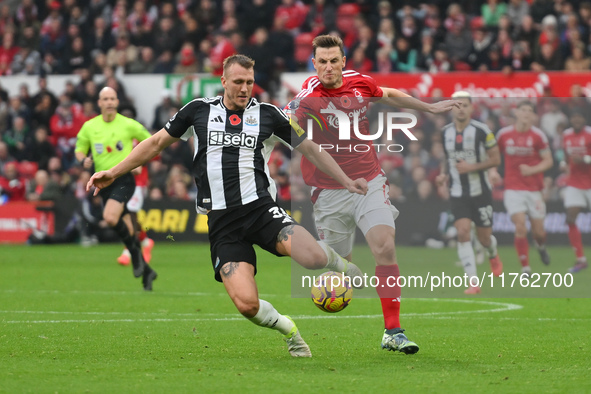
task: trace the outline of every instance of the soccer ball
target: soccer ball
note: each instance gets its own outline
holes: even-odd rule
[[[340,273],[330,271],[321,275],[316,279],[313,287],[311,293],[313,303],[320,309],[329,313],[335,313],[344,309],[351,301],[353,290],[350,283],[349,278]]]

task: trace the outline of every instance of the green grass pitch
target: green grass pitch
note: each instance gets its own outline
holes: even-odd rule
[[[309,299],[291,298],[290,261],[259,252],[259,273],[257,277],[261,298],[269,300],[280,312],[293,316],[313,353],[312,359],[291,359],[279,333],[255,326],[237,314],[222,285],[213,280],[208,245],[168,242],[155,245],[152,264],[159,274],[152,293],[142,291],[140,280],[132,278],[131,268],[118,266],[116,259],[122,248],[117,244],[85,248],[74,246],[0,246],[0,393],[194,393],[263,392],[286,393],[325,392],[389,393],[394,392],[514,392],[591,392],[591,301],[587,298],[484,298],[403,298],[401,321],[409,337],[420,345],[421,351],[412,357],[379,349],[383,326],[378,299],[355,298],[341,314],[326,314],[316,308]],[[399,247],[397,252],[402,272],[418,273],[447,267],[451,273],[460,274],[454,249],[438,250]],[[550,247],[553,271],[564,272],[574,258],[569,248]],[[507,272],[518,265],[513,249],[505,246],[501,251]],[[574,278],[581,283],[591,283],[591,273],[589,269]],[[532,249],[533,270],[543,269]],[[367,256],[363,250],[355,255]]]

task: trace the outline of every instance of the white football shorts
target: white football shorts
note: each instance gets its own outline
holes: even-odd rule
[[[546,205],[543,199],[542,193],[539,191],[511,190],[506,190],[504,194],[504,203],[507,213],[511,216],[514,214],[524,212],[532,219],[543,219],[546,214]]]
[[[565,208],[576,207],[586,208],[591,209],[591,189],[581,189],[570,186],[566,186],[564,190],[563,195]]]
[[[391,203],[389,199],[389,188],[386,177],[381,174],[368,182],[368,191],[366,195],[355,194],[343,189],[325,189],[321,191],[314,206],[315,221],[319,238],[334,249],[342,256],[348,256],[352,251],[356,227],[360,228],[364,235],[373,227],[377,225],[384,225],[395,228],[395,220],[400,213]]]
[[[146,190],[146,188],[142,186],[136,186],[135,189],[134,193],[129,201],[128,201],[127,205],[127,209],[130,213],[131,212],[137,213],[143,207],[144,197]]]

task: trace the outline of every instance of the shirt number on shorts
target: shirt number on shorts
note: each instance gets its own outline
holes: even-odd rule
[[[491,205],[487,205],[489,206],[479,208],[480,218],[481,221],[483,226],[489,226],[491,225],[491,221],[493,214],[493,209]]]
[[[277,207],[273,207],[268,210],[271,214],[272,214],[274,219],[278,219],[283,218],[282,224],[283,223],[288,223],[293,222],[293,219],[287,214],[283,208]]]

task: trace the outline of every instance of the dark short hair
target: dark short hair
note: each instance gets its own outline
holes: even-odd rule
[[[524,106],[528,106],[534,111],[532,112],[536,112],[536,108],[532,101],[527,100],[523,100],[517,104],[516,108],[519,109]]]
[[[223,62],[223,66],[224,74],[228,70],[230,66],[234,64],[238,64],[246,69],[250,69],[254,68],[255,61],[249,57],[245,55],[239,54],[235,54],[225,58]]]
[[[321,35],[314,38],[313,43],[313,53],[315,58],[317,48],[326,48],[339,47],[342,56],[345,56],[344,50],[344,46],[343,42],[340,37],[331,35]]]

